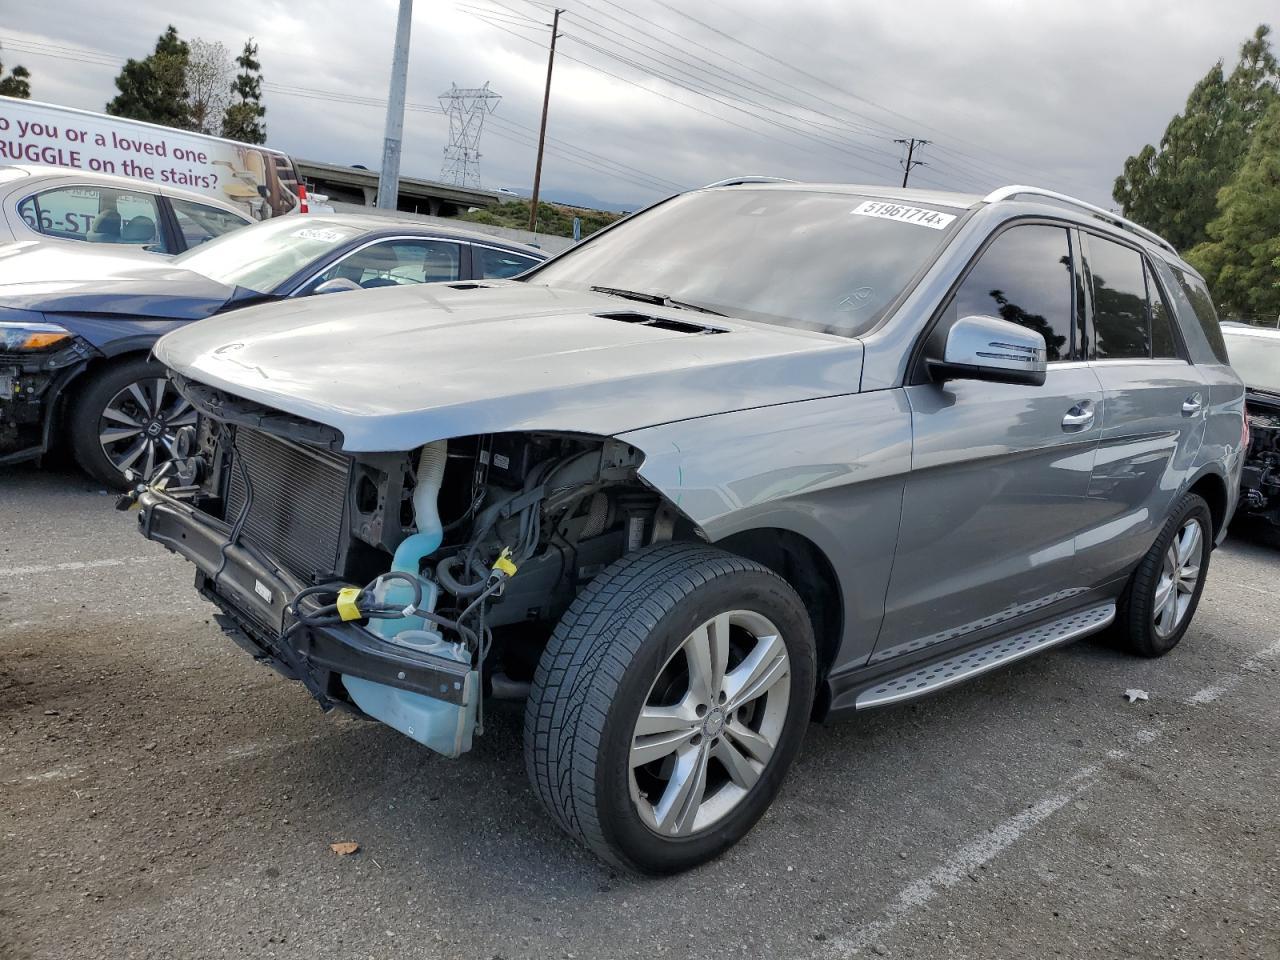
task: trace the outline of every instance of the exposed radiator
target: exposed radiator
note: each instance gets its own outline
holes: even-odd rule
[[[247,500],[241,463],[248,475],[252,496],[240,540],[271,557],[305,581],[336,571],[346,528],[346,496],[351,462],[338,455],[302,446],[260,431],[238,427],[228,486],[226,521],[235,525]]]

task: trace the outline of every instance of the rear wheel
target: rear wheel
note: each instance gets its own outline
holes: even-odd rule
[[[558,626],[539,664],[526,710],[525,739],[529,775],[544,805],[565,830],[607,861],[641,872],[672,873],[709,860],[742,838],[767,809],[798,750],[810,712],[814,688],[814,644],[809,619],[799,598],[784,581],[758,564],[701,544],[664,544],[633,553],[612,565],[579,595]]]
[[[1212,516],[1206,502],[1196,494],[1187,494],[1177,505],[1158,538],[1140,563],[1122,597],[1117,619],[1117,633],[1123,646],[1135,654],[1150,657],[1160,656],[1171,650],[1182,639],[1196,611],[1208,572],[1213,536]]]
[[[89,474],[100,481],[116,488],[125,488],[124,470],[133,469],[142,479],[148,479],[159,466],[173,457],[176,432],[184,426],[195,425],[197,413],[170,383],[162,364],[139,357],[117,362],[99,372],[86,383],[71,407],[69,421],[71,446],[77,463]]]

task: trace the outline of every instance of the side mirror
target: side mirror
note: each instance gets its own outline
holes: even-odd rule
[[[1047,351],[1045,339],[1040,333],[1018,324],[991,316],[972,315],[960,318],[947,331],[940,358],[931,350],[927,358],[928,367],[934,379],[939,382],[951,379],[967,379],[1039,386],[1045,383],[1047,368]]]
[[[325,281],[317,286],[312,292],[314,294],[322,294],[362,289],[359,284],[349,278],[339,277]]]

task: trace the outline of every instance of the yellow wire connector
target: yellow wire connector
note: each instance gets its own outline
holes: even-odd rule
[[[348,621],[361,619],[363,615],[358,608],[357,602],[361,592],[361,588],[355,587],[342,587],[337,594],[336,608],[342,621]]]
[[[518,569],[516,564],[511,558],[511,552],[509,547],[504,547],[499,556],[492,566],[492,571],[496,574],[501,574],[509,578],[515,575]]]

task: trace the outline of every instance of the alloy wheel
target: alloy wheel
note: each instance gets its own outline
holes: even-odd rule
[[[192,405],[175,390],[171,390],[168,378],[160,377],[140,380],[128,384],[112,397],[105,406],[99,419],[98,436],[103,452],[112,465],[122,473],[131,467],[148,480],[159,465],[175,457],[176,432],[185,426],[195,426],[198,416]]]
[[[645,700],[633,732],[629,760],[631,797],[643,821],[651,829],[664,836],[683,836],[706,829],[723,819],[749,795],[768,763],[783,733],[791,690],[791,668],[787,648],[777,628],[766,617],[751,611],[733,610],[710,619],[691,632],[660,671]]]
[[[1153,611],[1154,630],[1161,639],[1172,635],[1182,624],[1192,603],[1201,575],[1201,561],[1203,530],[1200,521],[1193,517],[1185,522],[1167,549],[1154,596]]]

